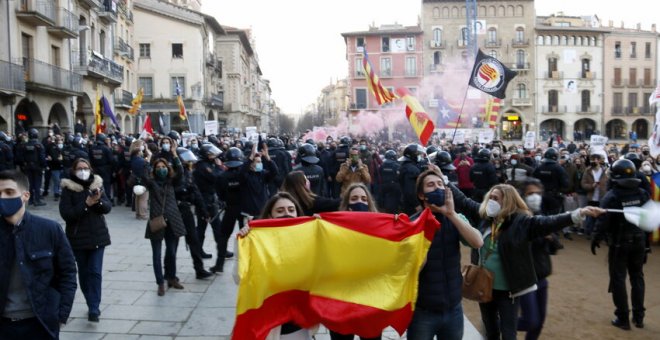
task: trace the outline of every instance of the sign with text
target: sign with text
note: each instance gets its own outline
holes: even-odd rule
[[[257,127],[255,126],[250,126],[246,127],[246,139],[256,144],[258,141],[259,135],[257,131]]]
[[[456,133],[452,143],[455,145],[462,144],[466,143],[465,142],[465,131],[461,129],[462,130],[456,130]]]
[[[206,136],[215,135],[218,133],[218,122],[214,120],[210,121],[204,121],[204,128],[205,134]]]
[[[535,146],[535,137],[536,139],[535,132],[533,131],[528,131],[525,136],[524,141],[524,148],[527,149],[533,149]]]
[[[591,135],[590,142],[590,148],[593,150],[604,150],[606,143],[607,145],[608,138],[604,136],[598,135]]]
[[[481,130],[479,131],[478,140],[479,143],[487,144],[492,142],[494,138],[494,130],[490,129],[486,129],[488,130]]]

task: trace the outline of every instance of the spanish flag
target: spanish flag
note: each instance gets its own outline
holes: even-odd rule
[[[95,134],[99,134],[103,132],[102,119],[102,114],[101,116],[102,109],[102,105],[100,93],[100,89],[97,89],[97,93],[95,101],[94,113],[95,119]]]
[[[144,94],[144,89],[140,88],[136,96],[132,101],[131,104],[131,108],[127,112],[131,115],[136,115],[140,109]]]
[[[368,58],[368,55],[366,50],[366,46],[364,46],[364,51],[363,66],[367,80],[368,85],[369,89],[374,96],[378,104],[381,105],[392,101],[396,98],[394,93],[387,89],[382,85],[378,76],[375,72]]]
[[[406,115],[413,129],[417,135],[422,145],[426,145],[434,130],[434,124],[427,113],[426,113],[424,108],[415,97],[411,94],[407,88],[397,88],[395,92],[397,96],[403,100],[406,104]]]
[[[238,242],[239,255],[238,274],[240,281],[236,311],[237,315],[232,340],[264,339],[272,328],[290,321],[306,329],[321,323],[335,331],[346,334],[357,334],[363,337],[377,337],[387,325],[395,328],[400,334],[404,333],[411,319],[417,295],[418,277],[434,235],[440,225],[427,208],[414,223],[405,215],[396,216],[382,213],[345,212],[322,213],[319,218],[309,217],[252,221],[250,234]]]
[[[186,120],[187,116],[187,115],[184,103],[182,98],[181,89],[178,80],[176,82],[176,88],[177,102],[179,110],[179,118],[182,120]]]

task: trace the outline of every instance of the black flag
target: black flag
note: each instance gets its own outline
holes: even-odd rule
[[[479,49],[469,80],[469,85],[495,97],[502,99],[505,99],[505,92],[509,81],[517,75],[517,72],[511,70],[505,66],[498,60],[485,54]]]

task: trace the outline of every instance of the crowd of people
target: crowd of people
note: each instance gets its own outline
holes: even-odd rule
[[[151,242],[157,295],[163,296],[168,288],[184,289],[177,276],[176,254],[180,237],[184,235],[198,280],[206,279],[225,270],[225,260],[235,255],[226,248],[237,226],[241,235],[249,234],[249,219],[308,216],[328,211],[364,211],[408,214],[413,220],[427,207],[443,226],[436,234],[419,277],[419,296],[407,336],[412,339],[461,339],[463,334],[460,243],[473,248],[472,262],[479,263],[494,273],[493,301],[479,304],[487,339],[515,339],[518,330],[527,332],[527,340],[539,338],[546,314],[550,255],[563,247],[560,235],[569,240],[577,234],[590,239],[593,253],[604,240],[608,243],[610,285],[615,308],[613,326],[629,330],[631,322],[640,329],[644,326],[644,281],[642,268],[650,248],[649,236],[617,214],[604,210],[643,205],[651,196],[651,176],[660,170],[660,156],[651,157],[648,146],[635,144],[594,149],[585,143],[553,143],[528,150],[519,145],[465,143],[457,146],[436,138],[426,146],[379,139],[342,137],[319,141],[273,136],[252,141],[237,135],[186,136],[171,130],[167,135],[144,136],[62,133],[54,126],[42,140],[35,128],[14,138],[0,131],[0,209],[2,230],[0,266],[7,275],[0,279],[0,338],[24,338],[29,335],[57,337],[58,325],[67,321],[76,287],[75,273],[88,306],[88,321],[100,322],[103,251],[112,242],[104,216],[119,204],[133,209],[136,219],[145,221],[145,237]],[[56,203],[66,224],[63,234],[51,222],[26,213],[25,205],[39,206]],[[281,338],[309,338],[309,332],[290,322],[277,329]],[[207,226],[211,226],[216,252],[210,255],[203,250]],[[168,227],[156,231],[149,223],[163,215]],[[632,310],[629,306],[625,286],[626,272],[631,278]],[[49,226],[44,236],[34,237],[36,224]],[[331,330],[332,339],[354,338]],[[203,260],[214,258],[214,265],[206,268]],[[53,203],[45,202],[52,193]]]

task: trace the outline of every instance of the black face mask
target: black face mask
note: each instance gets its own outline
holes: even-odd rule
[[[368,212],[369,211],[369,207],[368,204],[361,202],[358,202],[347,205],[349,206],[347,207],[352,211]]]

